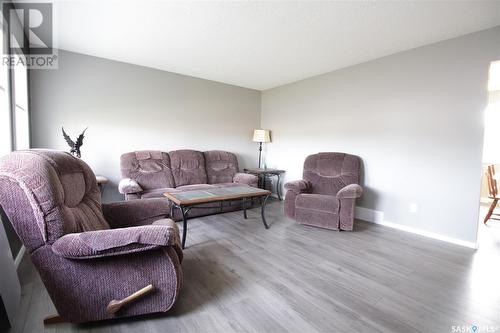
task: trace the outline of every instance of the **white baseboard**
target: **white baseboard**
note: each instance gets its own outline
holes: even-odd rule
[[[26,251],[26,248],[23,246],[22,246],[19,251],[14,261],[15,267],[17,270],[21,262]]]
[[[408,226],[387,221],[384,218],[384,214],[382,211],[378,211],[361,207],[355,207],[355,217],[362,220],[373,223],[385,226],[407,232],[434,239],[474,249],[477,249],[477,244],[473,242],[466,241],[459,239],[439,234],[416,228]]]

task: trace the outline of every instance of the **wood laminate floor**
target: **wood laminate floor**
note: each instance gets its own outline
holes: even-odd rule
[[[337,232],[302,226],[284,217],[282,202],[273,201],[268,206],[268,223],[272,224],[269,230],[264,230],[258,209],[248,210],[249,220],[244,220],[240,211],[190,220],[188,240],[183,267],[185,282],[178,302],[172,310],[166,314],[80,325],[60,324],[45,327],[46,332],[317,332],[452,332],[452,326],[467,327],[478,325],[481,332],[500,332],[500,221],[492,221],[490,227],[481,228],[481,247],[478,251],[433,240],[357,220],[354,232]],[[42,318],[55,311],[45,289],[28,256],[21,263],[22,298],[21,311],[11,332],[43,332]]]

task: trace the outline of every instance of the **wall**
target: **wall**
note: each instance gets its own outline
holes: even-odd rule
[[[241,167],[256,165],[258,148],[252,141],[252,130],[260,126],[260,92],[248,89],[180,75],[144,67],[94,57],[60,50],[59,55],[59,70],[33,70],[31,74],[32,147],[68,149],[61,135],[61,125],[74,138],[88,125],[81,156],[93,169],[95,173],[108,177],[112,183],[105,188],[105,200],[122,199],[115,188],[120,178],[119,157],[124,152],[144,149],[173,150],[185,148],[202,150],[219,149],[237,153]]]
[[[286,169],[288,180],[301,178],[302,164],[307,155],[323,151],[337,151],[360,155],[364,164],[363,168],[365,193],[358,205],[378,212],[377,216],[385,222],[399,225],[403,228],[449,237],[460,242],[476,242],[479,195],[480,191],[484,109],[487,103],[487,77],[489,62],[500,59],[500,27],[426,46],[265,91],[262,95],[262,127],[273,130],[273,143],[266,145],[266,161],[268,166]],[[409,212],[412,205],[416,212]]]
[[[9,245],[12,255],[12,259],[16,259],[17,256],[20,252],[22,247],[22,243],[2,208],[1,206],[0,209],[0,222],[3,226]]]

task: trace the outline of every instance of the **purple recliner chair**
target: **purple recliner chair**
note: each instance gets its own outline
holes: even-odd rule
[[[67,153],[48,150],[29,150],[15,152],[0,158],[0,204],[27,250],[61,318],[66,321],[77,323],[166,311],[172,307],[178,296],[182,280],[181,262],[182,258],[178,229],[171,219],[162,219],[169,210],[164,200],[154,199],[106,204],[102,205],[95,176],[87,164]],[[120,307],[116,303],[110,308],[111,300],[120,300],[149,285],[153,285],[144,296]]]
[[[302,224],[336,230],[353,230],[355,200],[362,195],[362,188],[359,184],[359,176],[360,160],[357,156],[341,153],[318,153],[307,157],[304,163],[303,180],[288,182],[285,186],[286,191],[285,204],[285,214]]]

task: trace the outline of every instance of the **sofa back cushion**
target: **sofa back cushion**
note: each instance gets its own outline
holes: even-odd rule
[[[121,170],[122,178],[130,178],[136,181],[140,185],[143,190],[151,190],[161,188],[170,188],[175,186],[171,168],[171,162],[168,154],[160,151],[136,151],[121,155]]]
[[[237,158],[235,154],[224,151],[214,150],[212,151],[207,151],[203,153],[205,158],[206,167],[206,171],[208,179],[208,183],[210,184],[229,183],[233,182],[233,178],[235,174],[239,171]]]
[[[175,183],[175,187],[186,185],[199,184],[207,184],[207,176],[205,168],[205,159],[202,152],[193,150],[177,150],[169,152],[173,176]]]
[[[95,176],[91,169],[83,161],[64,152],[49,150],[29,150],[15,152],[0,158],[0,177],[1,189],[0,202],[17,232],[21,237],[25,246],[31,251],[40,246],[41,242],[33,242],[36,238],[26,234],[24,230],[28,222],[32,225],[36,225],[43,242],[51,244],[65,234],[87,231],[110,229],[102,214],[100,195]],[[18,200],[10,200],[10,192],[18,195],[22,190],[25,198]],[[29,228],[32,234],[36,230]],[[25,218],[31,219],[26,222]]]
[[[304,163],[303,178],[312,184],[312,193],[334,195],[341,189],[347,185],[359,183],[359,177],[360,159],[356,156],[343,153],[327,152],[329,153],[320,153],[308,156]]]

